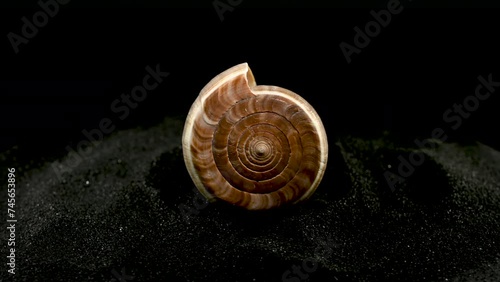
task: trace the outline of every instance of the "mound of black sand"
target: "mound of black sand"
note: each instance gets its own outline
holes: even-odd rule
[[[383,136],[375,140],[347,137],[330,140],[330,160],[324,180],[310,200],[298,206],[267,212],[248,212],[222,204],[207,204],[196,191],[185,169],[180,148],[183,120],[166,119],[162,124],[152,128],[117,132],[97,145],[78,162],[67,157],[17,174],[17,222],[16,276],[2,270],[1,281],[319,281],[499,281],[500,274],[500,153],[482,144],[462,145],[434,141],[436,149],[402,147]],[[407,157],[411,152],[422,153],[426,160],[405,180],[389,186],[384,175],[387,171],[397,173],[399,155]],[[6,195],[1,193],[1,200],[4,204]]]

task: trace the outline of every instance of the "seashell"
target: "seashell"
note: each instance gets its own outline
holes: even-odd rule
[[[247,63],[242,63],[231,68],[216,76],[203,88],[191,107],[185,123],[182,140],[184,160],[188,171],[196,187],[209,201],[222,200],[231,204],[251,210],[264,210],[297,203],[310,197],[319,184],[324,174],[327,162],[328,146],[325,129],[317,113],[309,103],[297,94],[289,90],[275,86],[256,85],[254,77]]]

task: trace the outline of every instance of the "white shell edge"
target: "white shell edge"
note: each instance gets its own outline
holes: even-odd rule
[[[221,73],[215,77],[201,90],[199,95],[193,103],[187,116],[183,131],[182,142],[183,154],[186,167],[195,185],[202,195],[207,198],[210,202],[214,202],[216,200],[214,196],[207,191],[197,173],[193,163],[191,150],[190,150],[193,133],[193,129],[194,121],[199,115],[203,115],[203,106],[207,98],[217,89],[223,84],[230,80],[243,74],[246,74],[247,81],[250,87],[252,87],[256,85],[253,75],[247,63],[243,63],[232,67]]]

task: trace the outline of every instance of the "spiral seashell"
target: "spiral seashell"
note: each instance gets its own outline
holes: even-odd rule
[[[243,63],[226,70],[211,80],[202,90],[190,109],[184,128],[182,144],[185,163],[191,177],[199,191],[210,201],[221,200],[251,210],[259,210],[275,208],[283,205],[297,203],[311,196],[321,181],[327,164],[328,148],[326,133],[318,115],[311,105],[300,96],[289,90],[275,86],[256,85],[253,75],[247,63]]]

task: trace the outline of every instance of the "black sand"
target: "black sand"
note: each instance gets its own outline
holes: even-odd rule
[[[463,146],[456,144],[439,144],[436,150],[423,150],[426,160],[405,183],[396,185],[393,193],[382,176],[388,165],[396,166],[395,157],[417,149],[399,147],[386,138],[371,140],[347,137],[330,141],[331,151],[329,168],[324,181],[310,200],[301,205],[277,211],[253,213],[218,204],[204,205],[203,200],[195,203],[197,195],[185,170],[180,149],[180,135],[183,123],[179,120],[166,119],[162,124],[148,129],[135,129],[117,133],[96,146],[89,156],[59,181],[52,165],[66,163],[64,159],[18,174],[18,211],[19,215],[18,281],[110,281],[123,273],[129,276],[126,281],[281,281],[284,272],[310,258],[317,263],[317,270],[308,275],[311,281],[491,281],[500,278],[500,152],[481,144]],[[315,249],[325,243],[332,248],[331,252],[318,253]],[[290,274],[285,281],[298,281],[298,275]]]

